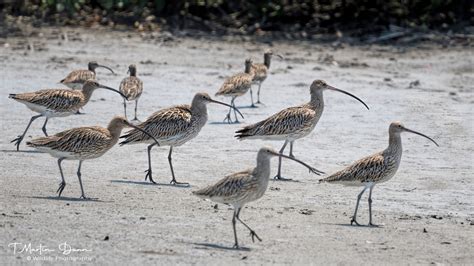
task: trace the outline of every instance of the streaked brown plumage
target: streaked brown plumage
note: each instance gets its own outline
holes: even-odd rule
[[[334,183],[352,186],[364,186],[362,192],[358,195],[356,207],[354,214],[351,221],[351,226],[354,222],[356,225],[360,225],[356,220],[357,212],[361,196],[368,187],[369,189],[369,196],[368,200],[369,204],[369,217],[370,215],[369,225],[372,225],[371,198],[373,188],[376,184],[388,181],[393,177],[398,169],[401,159],[402,153],[401,132],[409,132],[417,134],[427,138],[439,146],[434,140],[421,133],[406,128],[399,122],[394,122],[390,124],[389,131],[389,145],[385,150],[359,160],[347,167],[335,173],[330,176],[320,180],[320,182]]]
[[[244,73],[239,73],[230,77],[230,78],[226,79],[224,83],[219,90],[214,96],[220,96],[231,97],[231,101],[230,105],[234,107],[234,111],[235,121],[237,123],[239,122],[237,116],[234,102],[236,98],[245,94],[251,88],[253,76],[253,71],[252,73],[251,68],[252,62],[250,58],[245,61],[245,69]],[[230,115],[233,108],[229,108],[229,111],[224,121],[232,122]]]
[[[81,89],[83,85],[86,81],[91,79],[95,80],[96,78],[96,74],[95,70],[100,67],[105,68],[114,73],[112,69],[106,66],[100,65],[95,61],[92,61],[88,63],[88,69],[76,70],[75,70],[71,72],[62,80],[59,82],[61,83],[72,89],[76,89],[77,90]]]
[[[81,198],[85,198],[84,190],[82,184],[80,169],[83,161],[100,157],[116,144],[123,128],[126,127],[137,127],[129,123],[124,117],[113,117],[106,129],[98,126],[73,128],[56,134],[51,136],[37,138],[27,142],[27,145],[40,151],[45,152],[58,159],[58,164],[62,179],[58,192],[60,197],[62,192],[66,185],[61,165],[62,160],[79,160],[79,165],[77,173],[81,188]],[[154,139],[157,144],[159,143]]]
[[[40,114],[32,117],[23,134],[13,140],[19,151],[19,146],[32,122],[36,119],[43,116],[46,117],[42,130],[47,137],[46,126],[49,118],[56,117],[62,117],[71,115],[87,104],[96,88],[101,88],[113,91],[120,94],[123,98],[125,96],[114,89],[100,84],[93,80],[89,80],[85,82],[82,90],[52,89],[46,89],[32,92],[17,94],[10,94],[8,97],[26,105],[32,111],[39,113]]]
[[[132,64],[130,64],[128,72],[131,73],[129,77],[123,79],[120,85],[120,91],[127,97],[128,101],[135,101],[135,116],[133,120],[138,120],[137,117],[137,111],[138,101],[143,91],[143,82],[136,76],[137,72],[137,70],[136,65]],[[126,101],[124,98],[124,109],[125,117],[127,117],[126,106]]]
[[[298,160],[278,153],[271,148],[267,147],[264,147],[259,150],[257,157],[257,164],[255,168],[243,171],[226,176],[215,184],[193,192],[194,195],[204,199],[209,199],[216,202],[233,205],[234,209],[233,219],[232,220],[235,244],[234,243],[234,248],[239,248],[239,247],[235,225],[237,220],[249,229],[253,240],[254,240],[254,237],[261,241],[257,234],[247,225],[242,221],[240,220],[239,215],[241,210],[245,204],[257,200],[263,196],[268,186],[270,171],[270,157],[275,156],[284,157],[295,161],[305,166],[312,172],[319,175],[322,172]]]
[[[283,153],[288,143],[290,143],[290,156],[293,157],[293,144],[295,140],[302,138],[310,134],[318,122],[324,110],[323,90],[329,90],[338,91],[353,97],[362,103],[369,110],[368,106],[361,100],[355,96],[345,91],[330,86],[321,80],[314,80],[310,88],[311,102],[295,107],[290,107],[279,112],[260,122],[246,126],[236,132],[236,137],[241,140],[249,139],[281,140],[285,141],[279,153]],[[281,160],[279,160],[278,172],[274,179],[285,180],[281,175]]]
[[[260,91],[262,83],[265,81],[268,75],[268,70],[270,69],[271,59],[274,53],[270,50],[266,50],[264,54],[264,63],[258,63],[252,64],[252,70],[254,74],[253,82],[258,84],[257,99],[257,103],[259,104],[261,103],[260,98]],[[254,106],[252,89],[250,87],[250,91],[252,102],[252,106]],[[279,58],[284,58],[280,55],[276,54]]]

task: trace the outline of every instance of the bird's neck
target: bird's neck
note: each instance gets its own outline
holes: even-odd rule
[[[132,77],[136,77],[136,71],[130,71],[130,76]]]
[[[268,182],[270,174],[270,159],[268,156],[262,155],[259,154],[257,157],[257,166],[254,170],[254,172],[255,176],[259,177],[259,179],[263,182]]]
[[[191,110],[192,116],[197,116],[195,117],[202,116],[207,117],[207,108],[206,104],[199,100],[194,99],[191,105]]]
[[[324,107],[324,105],[323,95],[322,91],[317,91],[312,93],[311,94],[311,99],[309,103],[309,104],[313,110],[321,110],[321,113]]]
[[[387,151],[391,153],[396,153],[401,155],[402,151],[402,144],[401,137],[399,132],[389,132],[389,144],[387,148]]]
[[[264,64],[268,70],[270,68],[271,60],[271,56],[265,55],[264,58]]]
[[[90,99],[94,90],[95,90],[94,88],[84,87],[83,87],[82,91],[81,89],[85,102],[83,103],[87,103]]]
[[[119,125],[113,121],[111,122],[110,122],[107,128],[110,133],[112,137],[112,139],[116,140],[120,137],[123,127],[122,125]]]
[[[89,65],[88,70],[94,73],[95,75],[95,68],[94,67],[90,67]]]

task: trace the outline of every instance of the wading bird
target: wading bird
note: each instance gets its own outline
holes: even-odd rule
[[[120,85],[120,90],[128,99],[123,101],[125,117],[127,117],[126,106],[126,101],[135,101],[135,116],[132,121],[137,121],[137,111],[138,101],[143,91],[143,82],[136,76],[137,70],[136,65],[130,64],[128,72],[131,75],[128,77],[123,79]]]
[[[103,65],[99,65],[96,61],[92,61],[88,63],[88,69],[75,70],[71,72],[62,80],[59,82],[70,88],[78,90],[82,88],[84,83],[88,80],[92,79],[95,80],[96,78],[96,74],[95,70],[100,67],[108,69],[111,73],[114,73],[112,69],[108,67]]]
[[[268,71],[270,68],[271,61],[273,54],[274,53],[270,50],[266,50],[264,54],[264,63],[260,63],[252,64],[252,70],[254,74],[253,82],[258,84],[257,99],[257,104],[261,104],[260,97],[260,91],[262,83],[265,81],[268,75]],[[254,106],[252,89],[250,87],[250,91],[252,103],[252,107]],[[283,59],[284,58],[280,55],[278,54],[274,54],[277,56],[281,59]]]

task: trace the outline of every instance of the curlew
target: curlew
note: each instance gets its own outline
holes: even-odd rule
[[[328,90],[337,91],[348,95],[356,99],[369,109],[367,105],[361,100],[355,96],[345,91],[333,87],[320,80],[315,80],[310,87],[311,99],[309,103],[298,106],[285,109],[260,122],[246,126],[236,132],[236,137],[241,140],[248,139],[260,139],[285,141],[279,153],[283,153],[288,143],[290,144],[290,157],[294,157],[293,152],[293,145],[295,140],[302,138],[310,134],[318,122],[322,114],[324,108],[323,91]],[[281,158],[279,158],[278,172],[274,179],[287,180],[281,176]]]
[[[268,75],[268,70],[270,69],[271,59],[274,53],[270,50],[266,50],[264,54],[264,63],[260,63],[252,64],[252,70],[254,74],[253,82],[258,84],[257,99],[257,104],[261,104],[260,97],[260,91],[262,83],[265,81]],[[252,104],[252,108],[254,106],[252,89],[250,87],[250,92]],[[277,56],[282,59],[284,58],[280,55],[278,54],[274,54]]]
[[[219,90],[214,96],[220,96],[231,97],[231,101],[230,105],[233,106],[234,110],[235,123],[239,123],[236,112],[235,103],[235,99],[240,96],[244,95],[251,87],[253,77],[253,73],[251,69],[252,62],[250,58],[245,61],[245,72],[234,75],[227,79],[226,79],[224,83]],[[231,115],[232,108],[229,108],[229,112],[223,122],[227,121],[232,124]],[[252,104],[253,106],[253,99]]]
[[[48,153],[53,157],[58,158],[58,164],[62,180],[57,192],[60,198],[66,184],[61,165],[63,160],[78,160],[79,164],[77,174],[81,190],[81,198],[86,199],[81,177],[81,168],[83,161],[100,157],[116,144],[123,128],[126,127],[132,127],[146,134],[150,134],[131,124],[123,117],[118,116],[113,118],[110,122],[107,128],[97,126],[73,128],[56,134],[51,136],[37,138],[27,142],[27,145],[40,151]],[[156,139],[149,135],[154,140],[157,145],[158,143]]]
[[[112,69],[108,67],[103,65],[99,65],[96,61],[92,61],[88,63],[88,69],[75,70],[69,73],[64,79],[59,82],[72,89],[76,89],[77,90],[81,89],[83,85],[86,81],[91,79],[95,80],[96,78],[96,74],[95,70],[100,67],[105,68],[114,73]]]
[[[9,97],[19,102],[24,104],[31,110],[39,114],[32,117],[23,133],[10,142],[14,143],[19,151],[19,146],[33,121],[40,117],[46,117],[45,122],[42,128],[44,134],[47,136],[46,126],[49,118],[56,117],[64,117],[76,113],[81,108],[88,103],[94,90],[98,88],[101,88],[113,91],[118,93],[125,98],[125,96],[120,92],[112,88],[100,84],[93,80],[89,80],[85,82],[82,90],[52,89],[45,89],[33,92],[17,94],[10,94]]]
[[[359,160],[342,170],[341,170],[330,176],[320,180],[322,182],[341,184],[349,186],[365,186],[357,198],[357,202],[354,214],[351,220],[351,225],[355,224],[360,225],[356,219],[359,204],[361,197],[366,190],[369,189],[369,195],[368,199],[369,209],[369,225],[373,227],[372,218],[372,201],[371,197],[373,188],[376,184],[388,181],[394,176],[400,164],[402,153],[401,132],[410,132],[424,137],[430,140],[435,144],[439,146],[433,139],[421,133],[409,129],[405,127],[399,122],[392,122],[389,127],[389,146],[384,150]]]
[[[202,128],[206,123],[208,118],[206,105],[209,103],[215,103],[227,106],[231,108],[236,108],[227,104],[214,100],[206,93],[197,93],[194,97],[191,105],[180,105],[164,109],[156,112],[149,117],[143,122],[137,125],[138,127],[150,133],[159,141],[161,146],[170,146],[168,160],[172,176],[171,184],[188,184],[179,182],[176,180],[172,163],[172,152],[174,147],[180,146],[197,136]],[[149,178],[150,182],[155,183],[152,176],[151,157],[151,148],[156,145],[149,137],[136,130],[131,130],[121,137],[125,139],[119,145],[131,144],[149,143],[147,150],[148,156],[148,168],[146,171],[145,181]],[[240,115],[240,111],[236,110]]]
[[[243,224],[250,232],[253,242],[255,237],[261,242],[261,238],[251,228],[240,219],[239,214],[244,205],[250,202],[257,200],[263,196],[268,186],[270,171],[270,158],[273,156],[288,158],[301,164],[308,168],[313,173],[320,175],[322,172],[308,165],[301,161],[279,153],[268,147],[264,147],[259,150],[257,157],[257,164],[255,168],[242,171],[226,176],[215,184],[192,193],[201,198],[211,200],[220,203],[233,205],[234,211],[232,221],[235,244],[233,248],[239,248],[236,229],[236,220]]]
[[[127,98],[127,100],[124,99],[124,109],[125,117],[127,117],[126,106],[126,101],[135,101],[135,116],[133,120],[131,121],[135,121],[138,120],[137,117],[137,111],[138,101],[143,91],[143,83],[136,75],[137,70],[136,65],[132,64],[129,67],[128,73],[131,75],[128,77],[123,79],[120,85],[120,90]]]

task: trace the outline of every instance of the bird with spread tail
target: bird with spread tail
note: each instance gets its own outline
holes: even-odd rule
[[[27,142],[27,145],[40,151],[48,153],[53,157],[58,158],[58,164],[62,180],[57,191],[60,198],[66,184],[61,164],[63,160],[78,160],[79,164],[77,174],[81,190],[81,198],[86,199],[81,177],[81,168],[83,161],[100,157],[104,154],[117,143],[123,127],[132,127],[146,135],[155,142],[156,145],[159,145],[158,141],[147,132],[135,126],[129,122],[123,117],[117,116],[111,120],[107,128],[97,126],[73,128],[56,134],[51,136],[37,138]]]
[[[127,97],[127,100],[124,99],[123,106],[124,104],[124,109],[125,117],[127,117],[127,112],[126,110],[127,106],[126,101],[135,101],[135,115],[133,121],[138,121],[137,115],[137,111],[138,101],[143,91],[143,82],[136,76],[137,72],[137,68],[135,64],[130,64],[128,72],[130,76],[122,80],[119,90]]]
[[[95,70],[100,67],[108,69],[110,72],[114,74],[114,71],[110,68],[106,66],[98,64],[96,61],[92,61],[88,63],[88,69],[75,70],[69,73],[65,78],[60,81],[60,83],[72,89],[78,90],[81,89],[86,81],[91,79],[95,80],[96,78],[96,74]]]
[[[372,222],[372,191],[375,185],[390,180],[396,173],[400,164],[403,148],[402,150],[401,132],[410,132],[424,137],[430,140],[437,146],[439,146],[433,139],[423,134],[407,128],[397,121],[398,122],[392,122],[389,127],[389,143],[387,148],[382,151],[361,159],[355,162],[351,165],[325,178],[320,180],[320,183],[331,183],[340,184],[348,186],[363,186],[363,189],[358,196],[355,210],[351,220],[351,225],[355,224],[360,225],[356,219],[359,204],[361,197],[366,190],[369,189],[369,195],[368,199],[369,209],[369,226],[375,226]]]
[[[229,204],[234,207],[234,211],[232,221],[234,237],[234,248],[239,248],[236,229],[236,221],[240,222],[249,230],[253,241],[256,237],[259,241],[263,240],[245,223],[239,217],[241,210],[247,203],[260,199],[266,191],[268,186],[270,173],[270,161],[271,157],[276,156],[289,159],[297,162],[305,166],[313,173],[319,175],[323,173],[301,161],[279,153],[269,147],[263,147],[258,151],[256,163],[256,167],[229,175],[225,177],[213,185],[207,187],[193,192],[193,194],[203,199],[208,199],[218,203]]]
[[[311,133],[320,119],[324,109],[323,91],[327,90],[341,92],[354,98],[360,102],[368,109],[370,108],[359,98],[345,91],[331,86],[321,80],[315,80],[310,87],[311,98],[310,102],[299,106],[287,108],[279,112],[260,122],[246,126],[237,131],[235,137],[240,140],[251,139],[259,139],[285,141],[280,151],[281,155],[289,142],[290,148],[289,156],[294,158],[293,151],[293,144],[295,140],[305,137]],[[274,178],[280,180],[289,180],[281,176],[281,158],[279,158],[278,173]]]
[[[219,90],[214,96],[218,96],[231,97],[231,101],[230,104],[233,108],[229,108],[229,111],[224,120],[224,122],[232,123],[231,114],[232,109],[234,110],[235,123],[239,123],[239,121],[236,112],[235,103],[235,99],[240,96],[244,95],[251,87],[254,74],[255,73],[251,71],[252,61],[250,58],[245,61],[245,69],[244,73],[239,73],[232,76],[226,79],[224,83]],[[253,99],[252,102],[253,105]]]
[[[197,93],[193,99],[191,105],[179,105],[164,109],[156,112],[149,117],[143,122],[136,126],[148,132],[158,140],[161,146],[170,146],[168,160],[172,176],[171,184],[189,184],[180,182],[176,180],[172,163],[172,154],[173,148],[184,144],[198,135],[202,128],[206,124],[208,117],[206,104],[213,103],[224,105],[234,109],[235,107],[212,99],[207,93]],[[156,183],[153,179],[152,175],[151,158],[151,148],[156,145],[150,137],[137,130],[133,129],[122,136],[123,140],[120,145],[145,143],[149,144],[147,149],[148,157],[148,170],[146,170],[145,180],[149,179],[151,183]],[[239,110],[235,110],[243,117]]]
[[[257,99],[257,104],[261,104],[260,97],[260,92],[262,83],[266,80],[270,66],[273,53],[271,50],[266,50],[264,54],[264,63],[258,63],[252,64],[252,70],[254,74],[253,82],[258,84]],[[253,101],[253,93],[251,88],[250,87],[250,92],[252,104],[252,107],[256,106],[255,105]],[[281,59],[284,57],[278,54],[274,54]]]
[[[39,117],[46,117],[45,122],[42,128],[44,135],[47,136],[46,126],[49,118],[56,117],[63,117],[71,115],[77,112],[81,108],[87,104],[91,97],[93,92],[98,88],[110,90],[115,92],[126,98],[122,93],[112,88],[100,84],[94,80],[87,80],[84,84],[82,90],[54,89],[45,89],[33,92],[14,94],[10,94],[8,97],[26,105],[31,110],[39,114],[32,117],[23,133],[10,142],[14,143],[19,151],[19,146],[27,132],[32,122]]]

